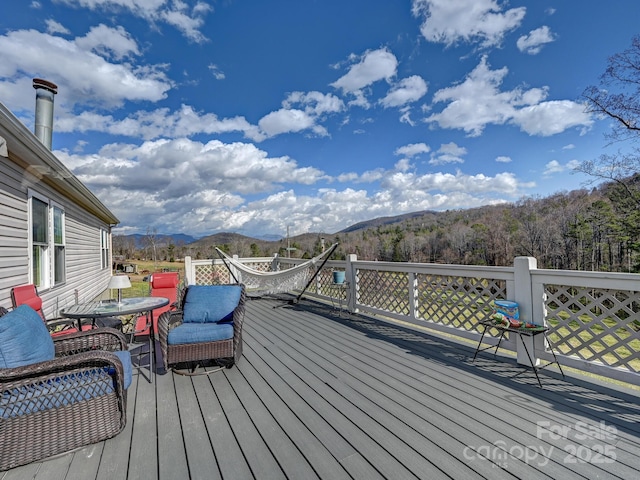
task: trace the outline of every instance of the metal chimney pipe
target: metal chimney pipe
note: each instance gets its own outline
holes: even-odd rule
[[[57,85],[44,79],[33,78],[33,87],[36,91],[35,126],[34,132],[37,138],[51,151],[52,145],[53,116],[54,96],[57,93]]]

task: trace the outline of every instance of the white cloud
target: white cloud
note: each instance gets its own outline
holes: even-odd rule
[[[416,124],[411,117],[411,109],[407,107],[401,109],[401,115],[399,119],[401,123],[405,123],[411,126],[415,126]]]
[[[175,27],[184,34],[187,38],[196,43],[202,43],[208,40],[200,31],[204,24],[204,20],[201,16],[209,11],[210,7],[203,2],[199,2],[192,12],[187,11],[187,4],[180,1],[175,1],[170,4],[174,8],[170,9],[165,9],[158,12],[157,17],[163,20],[170,25]]]
[[[165,65],[153,65],[137,66],[132,63],[113,63],[96,52],[106,54],[108,49],[114,56],[137,53],[137,47],[121,28],[111,29],[106,27],[92,30],[87,36],[69,40],[32,30],[12,31],[0,37],[0,49],[3,53],[3,60],[0,64],[0,78],[13,80],[4,87],[14,95],[10,108],[21,110],[33,110],[33,101],[31,93],[27,103],[17,103],[15,99],[26,102],[27,98],[22,95],[22,88],[31,81],[31,76],[23,72],[39,72],[39,76],[60,85],[56,99],[57,113],[73,109],[76,104],[100,104],[105,107],[118,107],[125,101],[157,101],[164,98],[173,85],[164,72]],[[105,41],[114,43],[106,49]]]
[[[588,128],[592,125],[592,119],[586,112],[583,105],[569,100],[551,101],[544,101],[548,94],[548,87],[526,89],[518,88],[508,91],[499,90],[508,71],[506,67],[491,71],[485,55],[474,70],[468,74],[463,82],[437,91],[433,96],[434,103],[447,103],[442,112],[434,113],[426,118],[427,122],[436,123],[443,128],[462,129],[471,136],[479,136],[487,124],[501,125],[509,122],[518,126],[524,131],[531,135],[549,136],[577,126]]]
[[[117,60],[121,60],[126,57],[132,55],[139,55],[140,52],[136,43],[122,26],[112,28],[101,24],[96,27],[92,27],[86,36],[75,38],[75,44],[83,50],[87,52],[93,51],[103,57],[107,58],[112,56]]]
[[[528,186],[520,183],[512,173],[499,173],[494,178],[484,174],[470,175],[458,171],[454,174],[438,173],[419,175],[412,173],[405,173],[397,172],[387,177],[384,186],[390,188],[394,195],[400,195],[402,191],[406,191],[409,195],[413,195],[417,189],[425,192],[460,193],[487,194],[491,192],[502,192],[511,196],[518,195],[522,188]]]
[[[403,79],[392,87],[384,98],[379,101],[385,108],[402,106],[416,101],[423,97],[427,92],[427,84],[419,75],[414,75]]]
[[[74,7],[86,8],[92,10],[99,10],[112,11],[116,9],[126,10],[152,24],[163,22],[177,28],[187,38],[191,41],[199,43],[207,41],[206,37],[200,31],[204,24],[204,16],[212,10],[211,6],[203,1],[198,1],[191,9],[186,2],[180,0],[170,1],[164,0],[53,0]]]
[[[552,176],[555,174],[562,173],[575,170],[579,166],[581,162],[577,160],[572,160],[562,165],[558,160],[552,160],[546,164],[544,169],[543,176],[548,177]]]
[[[230,215],[237,220],[234,224],[236,231],[250,231],[278,233],[284,233],[288,225],[292,225],[293,234],[318,231],[336,232],[354,223],[381,216],[394,215],[420,210],[456,209],[464,205],[478,206],[490,203],[500,203],[519,196],[532,184],[522,184],[511,174],[505,172],[492,177],[482,175],[467,175],[460,172],[453,174],[440,173],[419,175],[397,169],[382,173],[380,189],[373,190],[346,188],[342,190],[321,187],[316,194],[301,195],[292,190],[283,191],[242,205],[238,213]],[[502,197],[495,198],[496,193]]]
[[[544,175],[552,175],[550,174],[561,172],[565,170],[565,168],[556,160],[552,160],[545,165]]]
[[[427,153],[430,151],[430,147],[424,143],[416,143],[414,144],[408,144],[404,146],[398,148],[394,151],[394,155],[401,155],[410,158],[423,153]]]
[[[317,91],[307,92],[291,92],[282,104],[286,108],[290,108],[296,105],[303,106],[306,114],[314,116],[320,116],[329,113],[337,113],[343,111],[345,107],[343,100],[332,94],[325,94]]]
[[[218,66],[214,64],[209,64],[208,68],[211,72],[216,80],[223,80],[226,78],[224,72],[221,71]]]
[[[45,20],[47,33],[52,34],[69,34],[71,33],[68,29],[58,22],[52,19]]]
[[[261,131],[265,133],[267,137],[270,137],[284,133],[297,132],[315,127],[315,119],[303,111],[295,109],[281,109],[270,113],[261,118],[258,123]]]
[[[89,155],[72,154],[65,151],[55,151],[57,157],[73,170],[75,175],[103,200],[126,225],[143,225],[149,221],[172,224],[179,223],[174,231],[190,231],[189,219],[210,216],[209,220],[216,221],[218,208],[223,218],[225,209],[237,207],[245,202],[244,196],[274,191],[283,183],[306,185],[315,183],[324,177],[323,171],[310,167],[299,167],[295,161],[287,157],[269,157],[267,153],[250,144],[236,142],[228,144],[216,140],[204,143],[181,138],[173,140],[158,140],[137,145],[123,144],[110,144],[103,147],[97,154]],[[198,229],[211,227],[193,223]],[[130,208],[135,199],[136,209]]]
[[[442,43],[448,46],[454,45],[460,41],[471,42],[479,41],[485,47],[499,45],[506,33],[516,28],[521,24],[526,12],[526,7],[519,7],[503,11],[503,7],[495,0],[413,0],[412,13],[423,20],[421,27],[421,33],[428,41]]]
[[[56,130],[60,132],[82,132],[95,131],[149,140],[165,137],[188,137],[198,134],[218,134],[234,132],[241,132],[247,138],[256,142],[260,142],[268,138],[282,134],[309,130],[318,136],[325,136],[329,134],[323,126],[316,124],[316,118],[313,114],[327,111],[325,106],[316,105],[307,112],[296,109],[281,109],[265,115],[257,125],[250,124],[244,117],[218,118],[216,114],[198,112],[188,105],[182,105],[179,110],[172,112],[165,108],[148,111],[131,112],[125,119],[117,119],[111,115],[105,115],[89,112],[83,112],[77,115],[59,115],[56,121]]]
[[[386,48],[365,52],[361,57],[351,56],[352,64],[348,72],[330,85],[346,94],[351,94],[355,96],[355,105],[364,106],[368,106],[368,102],[365,97],[362,89],[382,80],[390,81],[395,76],[398,63],[396,57]]]
[[[572,127],[581,127],[585,130],[592,126],[593,122],[584,105],[579,103],[567,100],[553,101],[542,102],[536,105],[528,106],[514,112],[512,121],[519,126],[522,130],[531,135],[549,136],[560,133]]]
[[[464,81],[456,85],[442,89],[436,92],[433,97],[434,103],[446,102],[447,106],[439,113],[435,113],[427,118],[427,122],[436,122],[443,128],[454,128],[461,129],[473,136],[477,136],[481,134],[486,124],[503,124],[513,116],[515,99],[523,97],[520,91],[500,92],[499,88],[508,71],[507,67],[497,70],[490,70],[485,56],[474,70],[468,74]]]
[[[520,51],[533,55],[538,54],[545,44],[555,41],[555,36],[551,31],[548,26],[543,26],[539,28],[531,31],[530,30],[529,34],[519,37],[517,41],[517,46]]]
[[[137,226],[140,232],[149,227],[160,227],[162,231],[187,232],[193,235],[205,235],[215,231],[233,231],[249,235],[278,234],[286,231],[287,225],[292,225],[295,232],[323,231],[334,232],[359,221],[418,210],[467,208],[516,198],[532,185],[520,183],[511,173],[501,173],[494,176],[438,173],[417,174],[408,159],[402,159],[390,170],[379,168],[361,173],[344,174],[337,180],[371,185],[366,189],[345,188],[341,190],[323,187],[301,194],[293,188],[298,185],[317,185],[332,180],[316,168],[300,166],[290,157],[271,157],[251,143],[224,143],[216,140],[204,143],[183,138],[150,141],[139,144],[108,144],[95,154],[82,154],[59,151],[54,152],[114,213],[127,226]],[[440,152],[463,155],[465,150],[454,143],[441,145]],[[401,147],[407,153],[425,151],[427,146],[416,144]]]
[[[454,163],[464,163],[463,155],[466,155],[467,151],[466,148],[458,146],[455,142],[451,142],[446,144],[442,144],[439,150],[433,154],[428,164],[434,165],[440,165]]]
[[[509,163],[512,161],[511,157],[507,156],[500,156],[496,157],[495,161],[499,163]]]

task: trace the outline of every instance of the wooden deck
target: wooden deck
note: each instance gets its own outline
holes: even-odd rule
[[[529,479],[640,478],[640,408],[638,395],[632,391],[571,377],[564,379],[553,368],[540,373],[544,388],[539,388],[534,374],[517,366],[513,360],[484,353],[473,363],[474,346],[445,339],[365,317],[346,315],[342,318],[330,307],[303,299],[300,304],[277,307],[277,300],[249,300],[244,335],[244,356],[237,366],[208,375],[192,377],[170,373],[156,375],[152,384],[142,375],[136,375],[128,394],[128,422],[125,430],[113,439],[39,463],[28,465],[0,474],[1,479],[259,479],[459,479]]]

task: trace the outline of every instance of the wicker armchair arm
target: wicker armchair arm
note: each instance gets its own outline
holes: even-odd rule
[[[160,349],[163,355],[164,368],[167,369],[167,356],[168,336],[170,329],[174,328],[183,323],[183,310],[179,309],[167,311],[160,315],[157,325],[158,331],[158,340],[160,345]]]
[[[181,324],[183,320],[183,310],[178,309],[167,311],[160,315],[158,319],[158,330],[167,332],[173,328]]]
[[[118,350],[127,350],[127,343],[125,337],[121,332],[115,329],[104,327],[106,328],[98,328],[81,332],[72,333],[61,336],[54,339],[54,344],[57,356],[71,355],[86,351],[105,350],[113,351]]]
[[[157,325],[158,331],[158,337],[161,342],[166,342],[169,330],[174,328],[182,323],[183,315],[183,310],[179,309],[167,311],[160,315]]]
[[[59,357],[52,360],[41,362],[20,367],[0,369],[0,390],[5,391],[20,386],[38,383],[72,372],[100,368],[106,368],[113,369],[117,384],[124,388],[124,370],[120,359],[112,352],[100,350],[96,350],[67,356]]]

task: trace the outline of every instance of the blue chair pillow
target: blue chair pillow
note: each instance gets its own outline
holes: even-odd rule
[[[234,285],[213,285],[209,286],[189,286],[186,295],[183,310],[183,323],[215,323],[228,321],[232,320],[233,312],[239,303],[241,294],[241,287]]]
[[[124,388],[127,389],[131,385],[132,379],[132,366],[131,355],[129,351],[123,350],[125,351],[114,351],[113,353],[117,355],[123,366],[124,380]]]
[[[0,368],[14,368],[54,359],[55,355],[55,348],[52,338],[41,317],[37,312],[27,305],[22,305],[0,317]]]

